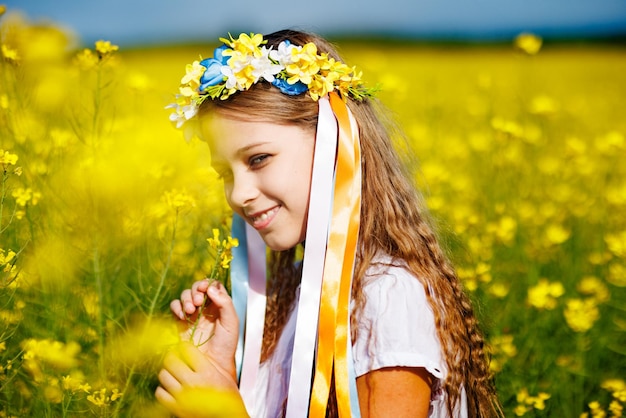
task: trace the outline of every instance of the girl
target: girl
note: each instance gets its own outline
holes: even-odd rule
[[[403,171],[393,147],[389,129],[375,108],[373,91],[364,87],[356,70],[343,64],[331,45],[316,35],[287,30],[267,35],[245,35],[225,40],[212,58],[188,66],[171,120],[188,129],[193,123],[212,148],[212,165],[223,179],[226,198],[235,214],[234,224],[242,219],[248,224],[247,245],[251,290],[247,317],[237,308],[223,286],[206,280],[195,283],[170,305],[190,343],[165,358],[156,399],[177,415],[201,416],[209,404],[193,412],[184,394],[191,388],[208,388],[234,394],[233,416],[273,417],[324,416],[403,417],[492,417],[501,415],[486,357],[484,342],[471,306],[420,205],[420,197]],[[255,232],[271,250],[266,291],[252,289],[265,286],[265,273],[255,273],[263,284],[253,283],[255,263],[253,259]],[[257,295],[266,296],[266,308],[254,307]],[[264,324],[255,325],[252,312],[261,312]],[[322,151],[330,136],[336,141]],[[240,353],[245,334],[243,361]],[[304,250],[303,263],[296,260]]]

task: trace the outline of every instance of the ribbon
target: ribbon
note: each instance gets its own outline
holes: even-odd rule
[[[286,409],[287,418],[324,418],[327,406],[331,381],[334,375],[339,417],[360,417],[351,352],[349,306],[360,219],[361,174],[360,147],[357,126],[347,106],[336,93],[330,93],[328,98],[319,99],[319,112],[314,155],[301,288],[296,315],[296,327]],[[243,220],[235,215],[233,219],[233,236],[239,239],[241,250],[234,251],[231,267],[231,278],[235,307],[239,318],[246,318],[245,324],[241,321],[236,361],[242,397],[249,413],[254,410],[254,393],[262,343],[265,309],[265,247],[256,231],[246,225],[247,233],[242,231]],[[315,365],[315,371],[311,388],[311,375]]]
[[[243,220],[235,215],[233,219],[233,235],[239,234],[240,246],[246,249],[233,255],[233,262],[237,255],[247,255],[247,262],[235,266],[231,265],[231,280],[233,292],[233,299],[237,313],[240,319],[239,337],[236,356],[239,378],[239,389],[246,408],[250,415],[254,410],[256,381],[260,361],[263,335],[266,300],[266,260],[265,245],[258,232],[248,225],[242,226]],[[247,270],[243,269],[243,264],[247,265]],[[242,355],[238,355],[242,346]]]
[[[354,267],[360,219],[361,173],[358,131],[352,128],[349,111],[346,105],[335,93],[330,93],[330,103],[339,127],[337,160],[336,164],[334,198],[331,223],[324,268],[318,330],[318,346],[316,367],[309,412],[310,418],[321,418],[325,417],[331,381],[334,374],[339,417],[350,417],[352,408],[358,409],[358,404],[351,405],[348,358],[349,338],[349,313],[350,291]]]
[[[298,303],[295,334],[286,411],[286,416],[290,418],[307,416],[311,391],[311,377],[313,370],[317,337],[318,320],[324,262],[332,204],[333,178],[337,141],[337,125],[328,99],[324,97],[319,100],[319,111],[314,154],[305,246],[300,294]]]
[[[238,214],[233,214],[231,230],[231,236],[239,241],[239,245],[231,249],[233,257],[230,267],[231,289],[231,294],[237,315],[240,320],[239,323],[238,342],[236,350],[235,359],[237,374],[237,378],[240,379],[242,367],[245,323],[245,317],[247,308],[248,278],[248,257],[245,221]]]

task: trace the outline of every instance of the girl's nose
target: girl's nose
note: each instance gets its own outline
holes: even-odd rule
[[[259,192],[253,177],[244,173],[234,175],[228,191],[229,197],[228,199],[232,206],[243,207],[247,206],[258,196]]]

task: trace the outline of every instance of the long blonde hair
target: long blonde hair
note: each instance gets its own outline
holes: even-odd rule
[[[358,123],[361,143],[363,181],[359,251],[357,255],[352,292],[354,307],[351,317],[353,324],[359,320],[359,314],[365,303],[363,289],[365,274],[375,255],[382,252],[405,262],[408,270],[422,283],[435,316],[436,326],[448,372],[442,388],[448,395],[448,411],[451,417],[455,407],[460,401],[462,387],[466,392],[470,417],[498,417],[501,412],[493,384],[482,334],[469,299],[462,289],[454,269],[442,249],[425,213],[421,197],[405,172],[392,143],[390,125],[375,100],[367,99],[360,101],[349,99],[348,105]],[[295,124],[312,130],[316,129],[318,105],[306,95],[287,96],[264,81],[244,92],[236,94],[227,100],[206,100],[200,112],[215,112],[231,118],[256,118],[280,124]],[[270,261],[271,278],[268,283],[268,304],[266,316],[262,358],[266,359],[272,353],[293,306],[301,272],[294,262],[298,251],[294,249],[272,253]],[[320,52],[327,52],[336,59],[340,58],[335,48],[319,36],[298,31],[284,30],[265,36],[269,45],[277,45],[285,39],[299,46],[313,41]]]

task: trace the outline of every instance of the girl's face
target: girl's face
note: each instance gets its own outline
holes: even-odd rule
[[[294,125],[279,125],[267,122],[235,120],[216,115],[203,120],[203,129],[209,133],[213,167],[224,181],[226,199],[232,209],[259,232],[265,242],[272,250],[281,251],[291,248],[303,241],[305,237],[313,158],[315,133]]]

